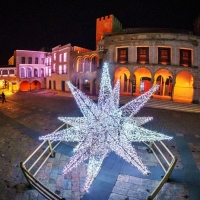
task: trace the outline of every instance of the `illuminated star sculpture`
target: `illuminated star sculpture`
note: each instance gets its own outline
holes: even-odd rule
[[[137,154],[134,147],[132,146],[132,142],[149,142],[172,139],[171,137],[148,130],[140,126],[153,119],[150,117],[133,117],[143,106],[148,100],[154,92],[158,89],[158,85],[152,87],[149,91],[134,99],[120,108],[119,109],[120,84],[119,79],[116,83],[113,89],[112,89],[110,77],[109,75],[108,64],[104,64],[101,81],[98,102],[97,104],[75,87],[68,81],[68,85],[84,117],[59,117],[60,120],[71,126],[72,127],[44,136],[42,136],[38,139],[43,140],[79,142],[75,149],[74,148],[75,153],[70,159],[69,163],[64,167],[63,174],[70,172],[74,168],[81,164],[84,160],[89,159],[87,174],[84,190],[87,191],[100,170],[104,158],[112,151],[113,151],[129,163],[135,166],[144,174],[150,174],[150,173]]]

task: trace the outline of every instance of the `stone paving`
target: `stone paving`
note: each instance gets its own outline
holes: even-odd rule
[[[126,175],[119,175],[116,183],[109,198],[109,200],[143,200],[148,198],[148,197],[158,185],[160,181],[154,180],[144,179]],[[170,183],[165,183],[165,184],[161,190],[156,197],[155,200],[169,200],[174,199],[179,200],[188,199],[189,196],[186,184]]]
[[[0,112],[1,116],[0,121],[0,200],[27,200],[32,199],[41,200],[45,199],[35,190],[30,190],[20,168],[20,162],[24,161],[36,148],[40,143],[38,140],[39,135],[48,133],[53,131],[63,123],[56,119],[60,116],[80,116],[80,112],[73,99],[64,93],[61,95],[55,92],[44,91],[41,93],[18,93],[11,96],[7,96],[7,103],[0,105]],[[118,200],[145,199],[150,194],[161,179],[163,174],[158,162],[153,155],[148,153],[145,146],[140,144],[134,146],[144,162],[153,174],[149,177],[143,176],[134,168],[112,153],[104,162],[101,171],[92,185],[89,193],[83,193],[83,186],[86,174],[87,163],[84,163],[70,173],[64,176],[62,174],[62,169],[69,159],[68,155],[61,151],[57,150],[54,158],[49,158],[47,162],[42,168],[37,175],[38,179],[51,189],[54,192],[68,200],[88,199],[95,200]],[[196,200],[200,199],[200,135],[199,129],[200,123],[200,114],[194,114],[144,108],[137,115],[146,116],[153,116],[154,120],[150,123],[144,125],[145,128],[172,135],[174,139],[165,143],[172,152],[178,159],[175,169],[170,178],[170,182],[167,182],[155,199],[159,200],[172,199],[185,199]],[[40,151],[36,156],[42,152]]]

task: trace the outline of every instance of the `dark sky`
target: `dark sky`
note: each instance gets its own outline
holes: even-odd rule
[[[9,58],[13,55],[13,51],[17,49],[38,50],[44,46],[52,48],[60,44],[64,45],[70,42],[74,47],[75,45],[95,50],[95,38],[96,18],[112,14],[122,23],[123,28],[137,28],[141,27],[164,28],[173,28],[178,29],[193,30],[193,23],[200,13],[200,0],[117,0],[49,0],[36,0],[16,1],[2,0],[0,3],[0,65],[6,65]]]

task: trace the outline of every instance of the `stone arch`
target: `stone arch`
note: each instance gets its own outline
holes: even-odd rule
[[[91,57],[91,72],[95,71],[98,66],[98,55],[96,54],[92,54]]]
[[[30,83],[27,81],[22,81],[20,84],[20,91],[29,91],[30,89]]]
[[[20,78],[25,78],[26,76],[26,71],[24,67],[21,67],[20,70]]]
[[[133,92],[137,95],[138,95],[145,92],[149,90],[151,86],[152,73],[151,72],[148,68],[144,67],[140,67],[136,69],[133,73],[134,73],[133,76]]]
[[[0,82],[0,90],[12,91],[12,82],[6,79],[1,79]]]
[[[192,74],[192,73],[187,70],[181,70],[183,71],[179,71],[176,76],[175,83],[173,99],[174,101],[185,102],[192,102],[193,98],[194,89],[193,88],[194,78]]]
[[[84,68],[84,72],[90,72],[90,57],[91,56],[87,55],[83,57]]]
[[[91,81],[89,77],[85,76],[82,78],[82,81],[83,85],[82,90],[85,92],[90,92],[91,85]]]
[[[83,60],[82,56],[78,56],[76,60],[76,71],[79,72],[83,72]]]
[[[33,68],[29,67],[27,69],[27,77],[30,78],[32,77],[32,69]]]
[[[30,90],[37,90],[41,89],[41,83],[37,80],[33,80],[35,81],[32,81]]]
[[[120,93],[122,94],[126,94],[130,92],[130,73],[129,69],[128,69],[125,67],[119,67],[115,70],[114,77],[114,84],[116,83],[119,78],[120,80]]]
[[[154,75],[154,81],[153,85],[157,84],[158,85],[160,86],[158,90],[154,93],[154,98],[171,99],[172,97],[172,93],[174,80],[174,76],[172,72],[170,70],[166,69],[160,69],[156,71]]]

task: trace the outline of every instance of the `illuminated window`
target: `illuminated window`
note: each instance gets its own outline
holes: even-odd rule
[[[67,60],[67,55],[66,51],[63,55],[63,61],[66,62]]]
[[[56,61],[56,53],[54,53],[53,56],[54,61]]]
[[[59,62],[62,62],[62,54],[60,54],[59,57]]]
[[[36,56],[35,60],[35,64],[38,64],[38,58]]]
[[[58,74],[62,74],[62,65],[59,65],[59,67]]]
[[[49,76],[51,76],[51,69],[49,69]]]
[[[49,70],[48,72],[49,68],[47,66],[45,69],[45,76],[49,76]]]
[[[56,71],[56,64],[54,62],[53,67],[52,73],[55,73]]]
[[[27,77],[30,78],[32,77],[32,72],[31,68],[28,68],[27,71]]]
[[[35,67],[34,72],[34,77],[38,77],[38,71]]]
[[[120,63],[127,63],[128,61],[128,48],[118,48],[117,62],[118,61]]]
[[[170,55],[171,49],[170,48],[166,48],[158,47],[158,63],[161,64],[165,64],[163,65],[170,64],[171,61],[169,60],[171,60]]]
[[[47,66],[51,66],[51,58],[49,56],[48,60],[48,64],[50,65]]]
[[[81,58],[79,58],[78,61],[77,65],[78,63],[78,67],[77,71],[79,72],[83,72],[83,59]]]
[[[180,65],[183,66],[191,66],[191,50],[181,49],[180,50]]]
[[[25,70],[26,69],[22,68],[20,70],[20,76],[21,78],[25,78]]]
[[[25,57],[21,57],[21,63],[24,64],[25,64]]]
[[[146,64],[144,63],[149,63],[149,47],[138,47],[137,50],[137,62],[139,63]]]
[[[44,77],[44,70],[45,69],[41,68],[40,73],[41,77]]]
[[[67,65],[65,63],[63,66],[63,73],[66,74],[67,72]]]
[[[28,57],[28,64],[32,64],[32,57]]]

